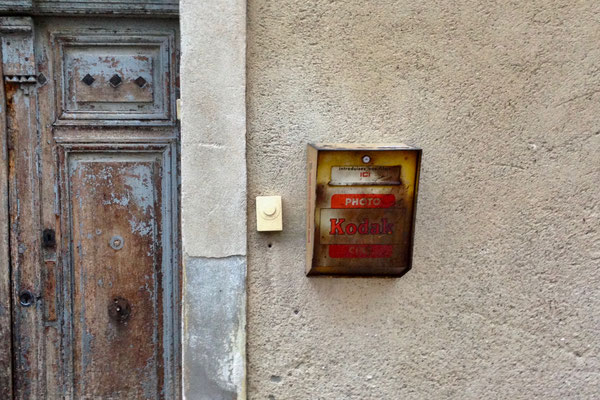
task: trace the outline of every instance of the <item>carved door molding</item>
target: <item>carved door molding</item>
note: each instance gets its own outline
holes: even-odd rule
[[[26,13],[30,15],[88,15],[93,14],[112,15],[149,15],[155,17],[162,17],[177,16],[179,13],[179,0],[58,0],[3,0],[0,6],[0,12],[5,13]]]

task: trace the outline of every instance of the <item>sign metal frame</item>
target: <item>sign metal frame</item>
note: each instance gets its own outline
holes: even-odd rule
[[[306,275],[369,276],[401,276],[411,269],[413,250],[418,187],[422,152],[420,148],[403,144],[386,145],[368,144],[307,144],[307,161],[308,171]]]

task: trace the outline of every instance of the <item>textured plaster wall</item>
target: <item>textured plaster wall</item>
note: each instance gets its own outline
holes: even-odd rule
[[[254,0],[248,2],[247,108],[248,222],[248,387],[250,399],[594,399],[600,396],[600,3],[594,0],[576,1],[352,1]],[[305,216],[305,147],[307,142],[400,142],[419,145],[424,149],[413,270],[400,279],[305,278],[304,274]],[[283,195],[284,232],[267,234],[255,232],[254,196]]]

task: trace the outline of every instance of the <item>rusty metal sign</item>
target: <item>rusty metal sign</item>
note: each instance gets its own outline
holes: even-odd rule
[[[405,145],[382,146],[372,145],[308,145],[308,171],[307,268],[307,275],[366,275],[401,276],[411,268],[417,193],[422,149]]]

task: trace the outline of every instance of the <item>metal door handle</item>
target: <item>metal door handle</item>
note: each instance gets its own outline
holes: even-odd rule
[[[130,316],[131,312],[131,307],[129,302],[125,299],[121,297],[116,297],[108,307],[108,311],[109,315],[114,321],[119,322],[124,322],[128,320]]]

